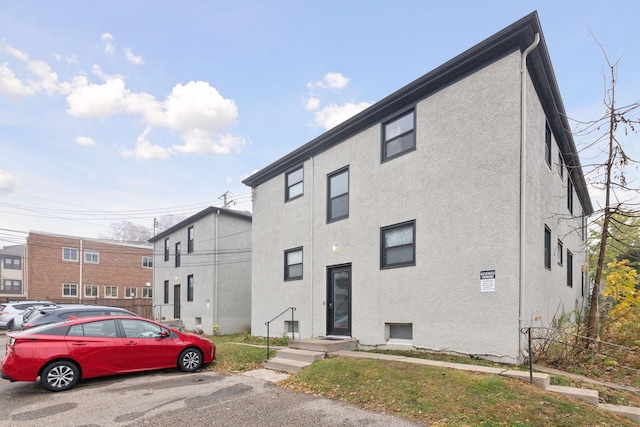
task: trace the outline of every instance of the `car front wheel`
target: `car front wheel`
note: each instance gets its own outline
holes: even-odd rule
[[[183,371],[188,372],[193,372],[200,368],[202,364],[203,359],[202,354],[198,349],[193,348],[189,348],[182,351],[179,356],[178,363],[179,368]]]
[[[42,372],[40,382],[42,386],[46,389],[54,392],[67,390],[74,386],[80,379],[80,373],[78,368],[74,363],[66,361],[57,361],[48,365]]]

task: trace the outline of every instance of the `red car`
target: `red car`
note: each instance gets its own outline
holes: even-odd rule
[[[1,377],[13,381],[39,381],[42,386],[51,391],[62,391],[71,388],[82,378],[91,378],[125,373],[178,367],[183,371],[192,372],[215,360],[216,347],[212,342],[195,334],[183,333],[156,322],[133,316],[103,316],[98,317],[75,319],[64,322],[35,327],[29,330],[7,334],[10,339],[6,346],[6,353],[2,363]]]

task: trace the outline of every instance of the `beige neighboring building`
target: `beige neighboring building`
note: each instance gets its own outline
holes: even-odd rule
[[[21,300],[26,300],[27,292],[23,268],[25,245],[14,245],[12,246],[6,246],[0,249],[0,301]]]

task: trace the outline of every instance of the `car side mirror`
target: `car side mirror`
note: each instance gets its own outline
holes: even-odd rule
[[[170,334],[168,333],[170,332],[165,329],[164,328],[161,332],[161,337],[164,338],[168,337]]]

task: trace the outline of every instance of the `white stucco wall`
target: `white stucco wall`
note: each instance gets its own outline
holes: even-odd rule
[[[189,223],[167,236],[170,240],[170,259],[164,262],[164,237],[155,242],[154,255],[154,316],[172,319],[174,311],[174,286],[180,284],[180,317],[187,329],[195,329],[199,318],[202,330],[206,333],[212,333],[213,325],[218,325],[218,333],[223,334],[244,332],[250,330],[251,282],[251,222],[223,214],[219,215],[212,213]],[[188,275],[194,275],[194,290],[193,301],[187,301]],[[194,253],[188,254],[188,231],[189,226],[194,226]],[[181,242],[181,267],[175,267],[175,242]],[[169,304],[164,304],[164,280],[169,280]]]
[[[347,263],[352,265],[352,335],[363,345],[387,345],[385,323],[411,323],[413,328],[412,347],[486,355],[514,361],[518,358],[519,269],[520,107],[519,51],[504,58],[419,102],[416,107],[416,150],[380,164],[380,125],[376,125],[304,163],[304,196],[284,203],[284,173],[254,188],[252,334],[266,334],[265,322],[291,305],[295,307],[301,337],[325,336],[326,332],[327,267]],[[410,220],[416,222],[416,266],[380,270],[380,228]],[[327,174],[346,166],[350,167],[349,218],[326,224]],[[304,249],[304,274],[302,280],[284,282],[284,251],[300,246]],[[496,292],[480,292],[480,274],[481,270],[497,270]],[[546,198],[539,207],[539,214],[528,216],[527,222],[532,224],[556,208],[557,200],[548,208]],[[288,314],[271,324],[271,335],[282,335]],[[538,236],[531,231],[530,251],[542,252],[543,248]],[[529,275],[535,277],[543,267],[542,262],[532,257]],[[543,183],[532,175],[530,189],[534,194]],[[539,306],[544,299],[537,296],[528,309]],[[536,154],[544,163],[544,150]]]

